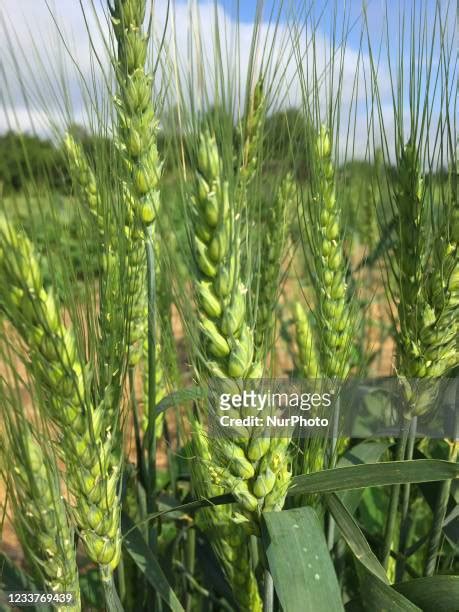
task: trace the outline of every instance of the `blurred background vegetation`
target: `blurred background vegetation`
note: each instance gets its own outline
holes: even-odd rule
[[[10,214],[19,217],[16,221],[27,231],[33,226],[34,241],[38,249],[45,246],[45,232],[40,240],[40,227],[47,225],[46,246],[52,249],[53,240],[68,242],[65,246],[78,272],[81,247],[76,231],[75,216],[78,212],[72,197],[72,187],[63,144],[61,139],[10,131],[0,135],[0,193]],[[374,262],[383,245],[378,242],[386,241],[390,232],[391,211],[384,201],[377,202],[387,190],[382,173],[383,162],[378,151],[374,160],[356,159],[345,161],[337,171],[337,181],[340,185],[343,225],[364,254]],[[292,108],[273,113],[266,117],[264,151],[263,186],[266,191],[274,190],[280,176],[291,170],[299,183],[307,183],[309,178],[308,147],[310,136],[305,118],[300,110]],[[161,158],[166,160],[162,186],[162,198],[167,204],[171,220],[180,218],[178,180],[179,160],[173,143],[178,141],[172,109],[164,118],[162,128],[158,134],[158,146]],[[97,166],[98,160],[106,160],[112,144],[106,136],[94,135],[81,125],[73,124],[69,131],[83,147],[93,166]],[[202,123],[215,124],[215,115],[219,117],[219,124],[233,131],[233,141],[236,149],[240,132],[227,111],[213,106],[202,117]],[[431,185],[434,201],[441,197],[441,187],[447,179],[447,170],[426,174],[425,179]],[[40,192],[53,195],[54,201],[48,212],[42,204],[34,209],[33,201]],[[186,162],[190,159],[187,135],[180,135]],[[389,231],[378,231],[377,209],[381,213]],[[49,235],[49,226],[55,227],[54,236]],[[48,215],[53,215],[53,223],[48,224]],[[378,182],[380,186],[377,194],[373,188]],[[8,200],[15,204],[8,207]],[[97,273],[96,262],[93,271]]]

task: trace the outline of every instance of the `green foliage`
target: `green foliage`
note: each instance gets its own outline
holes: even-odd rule
[[[48,184],[57,189],[62,188],[65,184],[66,165],[64,159],[59,150],[51,141],[27,134],[19,134],[11,131],[0,136],[0,190],[5,194],[16,192],[26,189],[32,181],[39,186],[44,186]]]

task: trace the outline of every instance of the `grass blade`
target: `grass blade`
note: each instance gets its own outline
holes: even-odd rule
[[[452,606],[456,606],[455,602],[459,602],[459,577],[451,575],[438,575],[433,577],[421,578],[408,581],[394,585],[394,588],[400,593],[409,599],[425,611],[434,610],[437,612],[447,612],[452,610]]]
[[[346,507],[336,494],[331,494],[326,496],[326,503],[344,539],[355,556],[365,567],[382,581],[389,585],[389,582],[383,567],[373,552],[355,520]]]
[[[365,488],[373,486],[383,486],[413,482],[426,482],[451,479],[459,477],[459,465],[447,461],[437,460],[412,460],[410,461],[398,461],[336,468],[306,475],[297,476],[293,479],[287,495],[295,495],[309,493],[329,493],[339,491]]]
[[[360,588],[364,610],[389,610],[392,612],[420,612],[421,608],[418,607],[391,586],[383,582],[371,572],[360,562],[356,560],[360,584]]]
[[[139,530],[133,524],[128,517],[123,516],[122,522],[123,534],[123,546],[143,574],[151,585],[170,609],[174,612],[184,612],[183,607],[169,584],[156,558],[148,547]]]
[[[308,506],[280,512],[264,513],[263,541],[276,592],[283,609],[292,612],[319,612],[332,610],[336,611],[343,610],[339,586],[323,533],[322,527],[314,510]]]

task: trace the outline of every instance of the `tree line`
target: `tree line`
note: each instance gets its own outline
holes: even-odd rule
[[[31,181],[36,186],[42,185],[63,193],[68,193],[71,183],[62,142],[26,133],[11,131],[0,135],[0,192],[6,195],[24,190]],[[299,176],[307,174],[307,131],[304,126],[304,121],[298,109],[289,110],[272,114],[266,118],[264,131],[265,135],[264,153],[267,157],[267,163],[270,167],[285,163],[289,159],[295,159],[295,171]],[[83,146],[86,153],[95,164],[100,155],[108,154],[112,144],[108,138],[89,133],[83,126],[74,125],[69,128],[73,135]],[[158,147],[162,157],[168,159],[168,169],[173,171],[175,155],[167,155],[167,149],[172,147],[171,143],[176,142],[174,122],[168,122],[167,126],[160,130],[158,136]],[[221,109],[211,108],[208,113],[221,115],[221,125],[233,130],[235,142],[239,136],[239,131],[229,116]],[[201,122],[207,123],[204,115]],[[185,152],[187,139],[185,135]]]

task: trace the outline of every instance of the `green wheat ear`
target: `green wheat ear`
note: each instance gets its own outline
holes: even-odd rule
[[[125,167],[127,186],[132,196],[133,210],[136,219],[140,226],[148,226],[152,224],[156,216],[159,204],[159,192],[158,187],[162,169],[162,165],[159,158],[156,141],[158,125],[151,97],[153,78],[146,70],[147,53],[149,41],[149,34],[144,32],[143,27],[146,11],[146,0],[115,0],[111,12],[111,19],[118,46],[116,73],[118,84],[118,95],[115,100],[118,119],[119,151]]]
[[[237,602],[242,610],[250,610],[256,612],[261,612],[262,604],[258,589],[256,577],[251,566],[250,555],[247,536],[251,533],[250,523],[245,519],[239,525],[234,522],[234,512],[231,506],[225,505],[219,505],[212,508],[200,510],[196,518],[197,524],[204,530],[223,565],[224,570]],[[214,484],[215,479],[210,476],[208,466],[215,471],[216,465],[210,449],[210,445],[201,425],[196,420],[193,426],[192,449],[198,460],[191,462],[194,487],[200,497],[208,498],[224,493],[224,489]]]
[[[101,207],[99,190],[95,176],[86,156],[82,146],[78,143],[70,133],[66,133],[64,140],[64,146],[68,160],[70,173],[78,195],[90,213],[96,220],[100,231],[104,234],[104,224]]]
[[[315,287],[317,306],[316,314],[319,331],[320,368],[325,377],[345,379],[350,368],[350,356],[352,341],[352,308],[347,297],[346,264],[341,227],[340,205],[336,195],[334,163],[332,157],[332,143],[329,129],[322,125],[316,139],[314,148],[315,168],[315,183],[312,204],[312,218],[314,230],[318,236],[314,238],[312,247],[313,269],[312,279]]]
[[[215,139],[209,132],[200,136],[193,208],[195,257],[197,268],[196,290],[201,329],[202,353],[206,358],[200,363],[207,377],[234,379],[260,378],[263,369],[254,355],[253,335],[246,318],[245,290],[240,279],[239,259],[237,253],[235,233],[236,225],[235,206],[231,204],[228,183],[221,180],[222,165]],[[249,441],[228,439],[215,441],[211,449],[217,463],[228,467],[215,477],[216,484],[232,491],[245,511],[257,522],[257,514],[264,510],[281,509],[290,478],[288,454],[289,439],[284,438],[274,439],[253,437]]]
[[[11,417],[7,417],[7,455],[3,456],[4,463],[11,466],[8,475],[14,510],[14,519],[17,533],[25,553],[28,559],[49,592],[72,593],[74,597],[74,604],[65,608],[57,607],[58,610],[70,610],[76,612],[80,610],[80,591],[73,530],[69,522],[60,488],[58,471],[55,462],[47,456],[37,442],[28,423],[20,425]],[[13,411],[13,407],[8,405],[5,409]]]
[[[263,80],[261,76],[257,81],[249,100],[249,105],[245,125],[245,130],[243,135],[244,141],[242,155],[242,162],[240,170],[240,178],[245,188],[252,182],[260,165],[260,156],[263,138],[263,127],[266,111],[266,101]]]
[[[139,362],[143,354],[147,354],[148,310],[146,279],[145,230],[151,237],[155,237],[154,222],[159,210],[160,202],[159,185],[162,173],[162,166],[157,147],[158,122],[152,100],[153,77],[146,68],[150,32],[143,29],[146,10],[146,0],[115,0],[111,10],[111,19],[117,43],[116,75],[118,84],[118,94],[114,101],[118,116],[118,137],[116,142],[125,172],[123,190],[127,218],[126,229],[129,244],[127,261],[129,292],[131,296],[129,365],[133,367]],[[155,361],[157,373],[161,372],[160,338],[157,337]],[[164,390],[164,380],[159,380],[155,383],[158,390],[157,399]],[[162,428],[158,426],[155,431],[160,435]],[[159,245],[156,238],[153,245]],[[158,335],[159,327],[155,326]]]
[[[2,304],[8,318],[30,349],[33,373],[38,386],[43,392],[48,416],[56,425],[61,436],[61,450],[67,469],[67,483],[75,501],[74,511],[82,539],[91,560],[102,566],[117,567],[121,551],[120,524],[118,501],[118,488],[121,460],[116,450],[119,446],[118,423],[112,409],[111,389],[108,389],[101,403],[95,406],[87,397],[90,370],[80,357],[73,328],[64,326],[59,309],[52,294],[45,289],[41,269],[32,245],[24,235],[16,232],[5,220],[0,219],[0,268],[3,287]]]
[[[118,231],[112,222],[106,228],[101,199],[101,189],[82,147],[70,134],[66,134],[64,144],[69,164],[69,170],[79,199],[97,223],[103,246],[102,258],[104,283],[103,288],[105,295],[101,302],[100,322],[102,333],[105,337],[113,336],[113,324],[114,318],[110,308],[119,291],[118,266],[117,260],[123,256]],[[128,310],[129,341],[128,352],[129,365],[134,366],[140,361],[143,349],[143,340],[146,336],[147,324],[147,300],[144,279],[146,267],[142,232],[133,224],[135,203],[125,184],[121,188],[127,210],[124,222],[124,231],[126,242],[126,279]]]
[[[257,307],[255,329],[255,354],[262,361],[275,344],[276,318],[276,309],[278,297],[282,263],[286,240],[287,214],[297,197],[297,190],[294,178],[289,172],[281,181],[273,205],[268,208],[261,230],[261,241],[259,270],[255,282],[256,286],[253,291],[257,294]]]
[[[424,224],[423,213],[425,194],[424,182],[419,166],[418,151],[410,140],[403,148],[399,159],[394,201],[398,215],[399,236],[394,249],[395,260],[397,264],[395,272],[396,282],[394,292],[398,299],[398,311],[400,330],[397,334],[397,369],[403,378],[420,379],[412,385],[404,384],[407,395],[409,417],[421,415],[430,407],[437,396],[438,388],[433,382],[446,374],[458,364],[457,340],[459,303],[458,294],[459,278],[457,220],[459,215],[457,202],[453,201],[451,213],[439,229],[437,239],[441,246],[432,262],[427,249],[427,241],[423,231]]]

